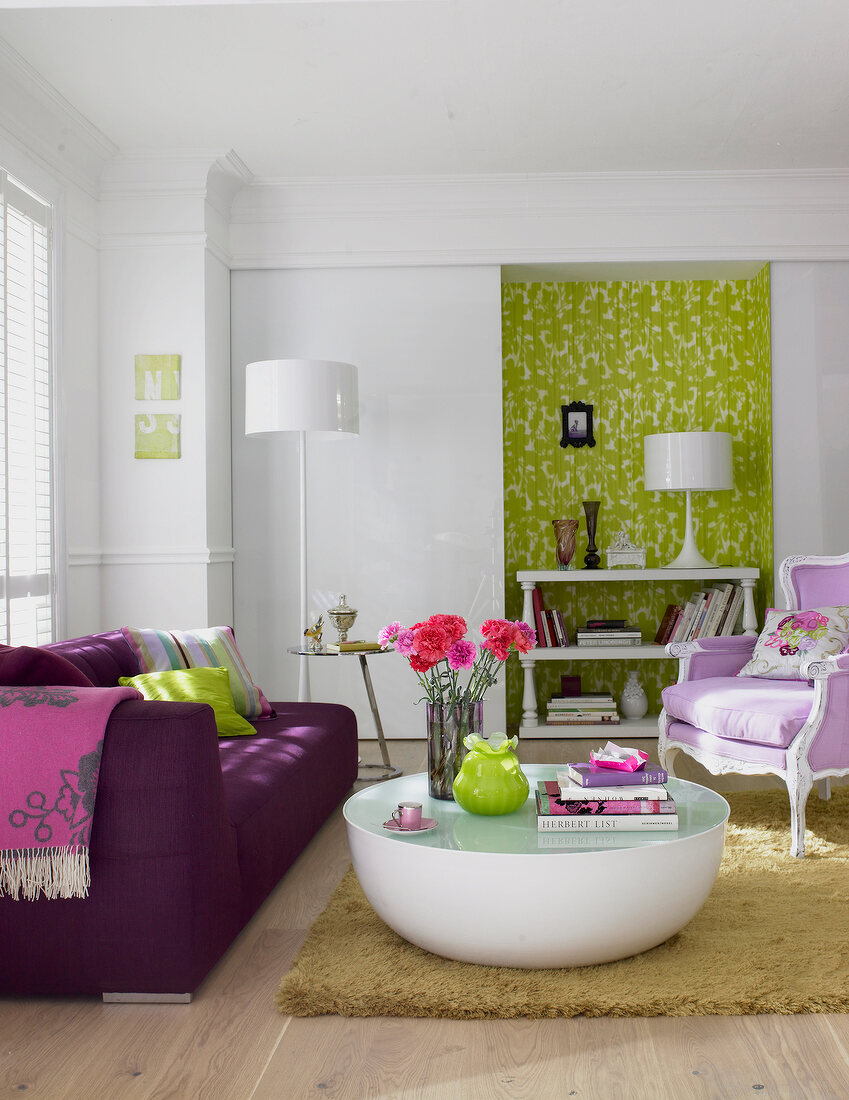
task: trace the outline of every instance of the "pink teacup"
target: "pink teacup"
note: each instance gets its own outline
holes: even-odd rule
[[[419,802],[403,802],[398,804],[398,808],[391,815],[393,821],[398,825],[400,829],[409,830],[417,830],[421,828],[422,820],[422,804]]]

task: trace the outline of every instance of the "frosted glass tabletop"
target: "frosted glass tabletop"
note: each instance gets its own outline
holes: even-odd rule
[[[537,854],[625,849],[676,842],[708,831],[724,823],[729,815],[729,805],[719,794],[694,783],[670,777],[666,785],[676,804],[679,820],[679,830],[650,833],[586,831],[576,835],[572,829],[538,831],[534,794],[538,781],[556,779],[556,765],[523,765],[522,769],[530,783],[530,795],[525,804],[512,814],[489,817],[468,813],[455,803],[431,798],[428,792],[428,777],[426,773],[404,776],[358,792],[345,802],[344,816],[349,825],[383,837],[392,843],[411,844],[440,849],[499,854]],[[401,801],[421,801],[423,817],[434,819],[439,823],[433,830],[416,834],[393,832],[384,829],[383,824]]]

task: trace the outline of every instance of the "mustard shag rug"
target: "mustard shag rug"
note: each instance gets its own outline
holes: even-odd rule
[[[731,807],[725,853],[717,881],[703,909],[682,931],[657,948],[625,960],[583,968],[525,970],[483,966],[446,960],[413,946],[391,931],[371,909],[350,869],[311,930],[276,998],[281,1012],[292,1015],[395,1016],[454,1018],[532,1018],[584,1016],[681,1016],[849,1012],[849,787],[842,787],[826,802],[813,791],[807,803],[806,857],[799,861],[789,855],[789,806],[786,792],[769,790],[726,795]]]

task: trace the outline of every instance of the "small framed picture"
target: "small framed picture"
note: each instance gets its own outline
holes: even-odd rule
[[[592,447],[596,445],[593,433],[593,405],[580,402],[572,402],[561,407],[562,417],[562,436],[559,445],[564,448],[569,446],[580,447],[586,445]]]

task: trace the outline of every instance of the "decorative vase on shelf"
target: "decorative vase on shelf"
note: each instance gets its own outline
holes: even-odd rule
[[[588,542],[587,549],[584,559],[586,569],[599,569],[600,559],[595,542],[597,519],[600,501],[584,501],[582,504],[586,517]]]
[[[646,715],[648,708],[648,701],[644,690],[638,679],[636,671],[629,671],[620,698],[620,708],[621,716],[626,719],[640,719]]]
[[[451,705],[426,702],[427,728],[427,747],[430,797],[448,801],[454,799],[453,786],[466,751],[464,741],[471,733],[479,737],[482,731],[482,701]]]
[[[505,738],[491,743],[471,733],[465,740],[465,745],[468,750],[453,786],[455,801],[467,812],[491,816],[511,813],[523,806],[529,794],[529,783],[521,769],[514,751],[518,743],[518,738]]]
[[[574,557],[576,546],[576,536],[579,523],[578,519],[561,519],[552,521],[555,531],[558,568],[564,570],[569,568]]]

